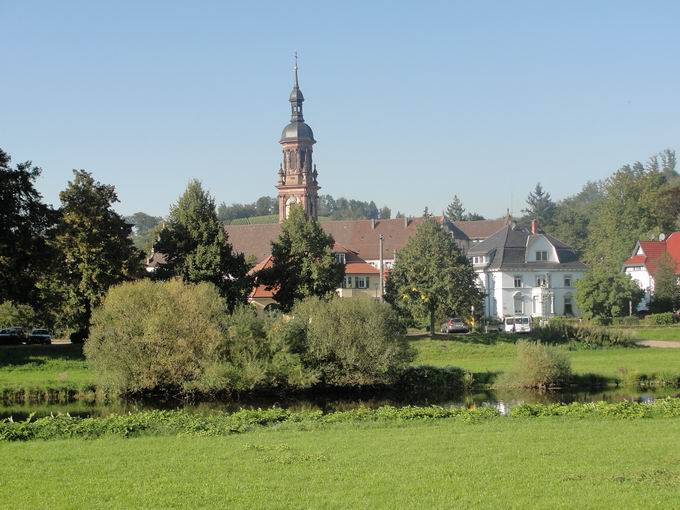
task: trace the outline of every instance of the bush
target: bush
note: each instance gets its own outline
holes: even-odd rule
[[[661,313],[651,314],[645,317],[644,322],[656,325],[673,325],[676,321],[676,317],[674,313],[670,312],[665,312]]]
[[[627,332],[602,326],[586,323],[581,324],[566,320],[552,319],[545,324],[534,328],[531,333],[531,337],[539,341],[546,343],[564,343],[575,341],[582,343],[588,346],[626,346],[634,344],[634,340]]]
[[[14,326],[21,327],[27,330],[37,326],[38,324],[38,318],[36,312],[30,306],[21,304],[16,304],[11,301],[5,301],[0,304],[0,328],[4,328]]]
[[[159,391],[177,391],[184,393],[200,386],[223,350],[227,316],[225,303],[214,286],[206,283],[190,285],[175,280],[163,283],[141,280],[112,287],[100,307],[94,311],[89,339],[85,343],[84,351],[102,386],[118,394],[129,394]]]
[[[502,375],[499,385],[503,386],[546,389],[559,387],[570,381],[571,375],[570,361],[565,354],[538,342],[520,341],[517,345],[517,356],[514,369],[510,373]]]
[[[612,325],[617,326],[638,326],[640,323],[640,318],[636,316],[627,316],[625,317],[617,317],[612,319]]]
[[[311,298],[295,305],[292,314],[294,318],[288,325],[287,332],[293,341],[288,340],[293,350],[301,353],[304,366],[317,373],[322,384],[338,386],[355,386],[393,383],[406,363],[412,359],[414,354],[403,336],[405,331],[397,315],[390,305],[366,298],[321,300],[317,298]]]

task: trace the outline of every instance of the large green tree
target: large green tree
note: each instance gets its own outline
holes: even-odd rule
[[[629,257],[633,248],[638,240],[655,238],[660,232],[667,232],[673,228],[673,217],[666,211],[669,206],[662,198],[667,180],[663,174],[654,168],[646,168],[639,162],[632,165],[626,165],[605,180],[602,186],[603,198],[599,201],[588,226],[588,242],[584,258],[590,266],[600,268],[604,271],[618,270],[625,259]]]
[[[469,261],[459,250],[451,236],[434,219],[429,218],[418,226],[415,234],[404,248],[398,252],[395,264],[389,275],[386,288],[386,299],[407,317],[415,319],[428,319],[431,330],[434,334],[436,318],[455,315],[468,316],[472,305],[480,309],[482,293],[477,284],[477,278]]]
[[[300,206],[291,207],[289,217],[283,222],[280,237],[272,243],[272,266],[259,272],[258,280],[274,290],[274,297],[284,311],[289,311],[296,301],[309,297],[331,297],[341,285],[344,274],[344,265],[335,262],[333,255],[334,239],[323,230],[318,221],[308,218]]]
[[[654,291],[651,306],[652,312],[664,312],[673,311],[680,307],[680,284],[678,281],[678,273],[680,269],[675,261],[668,253],[664,253],[657,263],[654,275]]]
[[[521,211],[526,214],[529,220],[536,219],[543,227],[551,223],[552,223],[555,212],[555,204],[551,197],[550,193],[546,192],[543,188],[540,182],[535,185],[534,190],[529,193],[526,200],[527,208]]]
[[[588,228],[595,215],[596,207],[603,198],[602,183],[592,181],[585,184],[581,191],[575,195],[565,198],[556,204],[554,217],[550,225],[545,226],[546,231],[575,249],[579,256],[583,255],[589,244],[588,235]]]
[[[7,300],[30,305],[36,307],[41,299],[39,282],[47,275],[53,254],[47,242],[56,222],[57,214],[49,207],[42,203],[42,197],[35,187],[35,182],[41,173],[41,169],[33,166],[30,161],[18,164],[12,169],[10,156],[0,149],[0,283],[0,302]]]
[[[465,209],[461,201],[457,195],[454,195],[452,202],[448,206],[445,215],[449,220],[453,222],[457,221],[461,221],[465,219]]]
[[[214,201],[198,180],[191,180],[185,191],[171,210],[164,227],[160,231],[158,240],[153,247],[155,251],[164,255],[166,261],[157,268],[155,277],[162,279],[177,277],[188,283],[210,282],[215,284],[226,301],[230,310],[240,303],[244,303],[252,286],[252,279],[247,275],[249,267],[242,254],[235,254],[230,244],[222,223],[218,218]]]
[[[163,218],[149,215],[143,212],[138,212],[125,217],[125,220],[133,226],[133,234],[132,239],[135,246],[146,254],[148,254],[152,247],[158,234]]]
[[[142,254],[134,247],[130,238],[131,227],[111,206],[118,201],[114,187],[95,181],[91,174],[83,170],[74,170],[74,178],[60,194],[61,216],[53,244],[60,256],[57,271],[60,291],[64,298],[66,322],[83,329],[88,327],[91,314],[111,286],[140,275]]]
[[[595,269],[588,272],[585,277],[576,282],[577,292],[577,305],[585,318],[607,318],[623,316],[628,314],[631,308],[634,312],[645,294],[630,277],[620,272]]]

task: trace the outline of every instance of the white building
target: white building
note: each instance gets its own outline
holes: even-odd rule
[[[576,305],[576,293],[575,282],[583,276],[587,268],[578,258],[574,250],[553,237],[538,231],[534,222],[530,231],[508,224],[489,238],[471,247],[467,253],[479,278],[485,294],[484,305],[484,316],[489,317],[501,318],[514,315],[530,315],[536,317],[565,316],[576,316],[580,315]]]
[[[680,232],[674,232],[667,238],[662,235],[658,241],[647,241],[641,240],[637,242],[631,257],[624,262],[623,269],[624,273],[630,276],[645,293],[645,296],[638,306],[638,310],[647,310],[654,292],[654,276],[656,272],[657,265],[662,257],[667,254],[675,261],[679,278],[680,276]]]

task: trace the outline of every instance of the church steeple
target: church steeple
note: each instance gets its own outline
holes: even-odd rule
[[[295,82],[289,100],[291,104],[291,122],[304,122],[303,113],[303,109],[302,105],[304,101],[304,97],[299,87],[298,68],[298,61],[297,52],[295,52],[295,61],[294,70]]]
[[[295,53],[294,78],[294,84],[289,100],[291,107],[291,121],[284,129],[280,141],[283,147],[283,162],[279,170],[278,178],[279,202],[279,214],[281,223],[287,218],[291,206],[297,204],[302,206],[309,217],[317,218],[318,189],[317,174],[316,167],[312,161],[312,146],[316,143],[311,128],[304,122],[302,105],[305,100],[299,86],[298,64],[297,53]]]

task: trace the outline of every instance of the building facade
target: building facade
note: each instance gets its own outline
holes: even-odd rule
[[[644,311],[649,309],[649,305],[654,293],[654,276],[659,262],[666,254],[675,262],[677,275],[680,279],[680,232],[674,232],[667,237],[662,235],[658,241],[647,241],[641,240],[637,242],[632,254],[630,258],[625,261],[623,265],[623,271],[633,279],[644,292],[644,297],[638,306],[638,311]]]
[[[525,315],[536,317],[567,316],[581,315],[576,305],[576,291],[575,284],[584,274],[587,268],[578,258],[574,250],[558,240],[540,231],[534,221],[531,232],[510,223],[489,238],[471,247],[467,254],[473,265],[485,294],[484,303],[484,316],[492,318],[502,318],[510,316]]]

